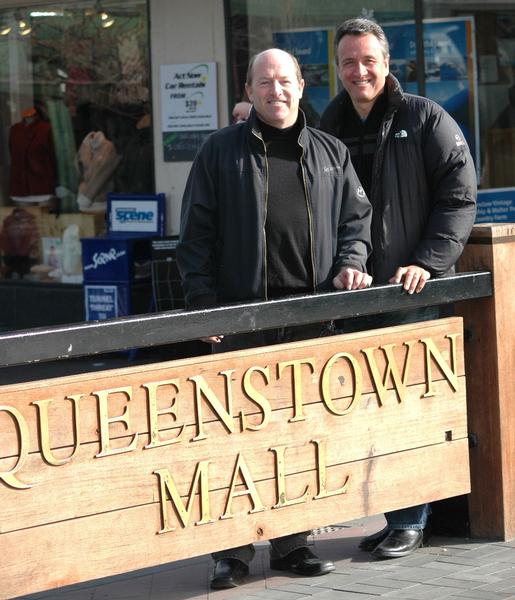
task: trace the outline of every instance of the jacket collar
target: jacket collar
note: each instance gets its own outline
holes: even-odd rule
[[[247,132],[253,139],[257,138],[262,139],[261,131],[260,130],[256,112],[253,106],[246,122]],[[306,117],[303,111],[299,107],[299,116],[302,123],[302,127],[298,138],[298,142],[301,146],[305,140],[307,133]]]

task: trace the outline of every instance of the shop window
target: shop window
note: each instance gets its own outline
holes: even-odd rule
[[[333,46],[333,32],[344,19],[362,16],[373,18],[382,25],[390,22],[413,19],[413,0],[378,0],[366,2],[351,0],[344,3],[339,0],[328,0],[320,3],[309,0],[291,0],[287,2],[278,2],[274,0],[229,0],[229,10],[232,88],[231,106],[244,98],[244,85],[249,58],[261,50],[272,47],[280,47],[293,53],[300,63],[306,84],[301,105],[311,125],[316,125],[320,115],[329,101],[338,92],[338,83],[335,68]]]
[[[485,2],[481,3],[434,0],[425,0],[425,18],[444,19],[449,17],[468,18],[472,20],[474,27],[474,50],[471,56],[478,99],[475,109],[475,117],[478,124],[479,136],[479,147],[476,156],[478,167],[480,187],[484,189],[514,187],[515,183],[515,10],[511,1],[497,2],[491,7]]]
[[[0,10],[0,113],[3,126],[0,132],[0,250],[4,259],[0,273],[5,277],[31,277],[30,267],[45,261],[54,264],[61,245],[65,242],[63,229],[71,225],[77,225],[79,237],[100,234],[103,230],[106,195],[109,191],[135,194],[155,192],[151,119],[148,17],[146,0],[75,1]],[[24,241],[23,230],[32,232]],[[34,231],[39,235],[39,241],[34,241]]]

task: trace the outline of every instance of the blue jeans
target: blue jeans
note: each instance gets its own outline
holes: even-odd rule
[[[411,323],[421,321],[425,321],[440,318],[440,307],[424,307],[406,311],[402,311],[351,318],[338,323],[338,333],[348,333]],[[422,504],[416,506],[385,513],[386,518],[389,529],[414,529],[421,530],[425,528],[431,509],[429,504]]]

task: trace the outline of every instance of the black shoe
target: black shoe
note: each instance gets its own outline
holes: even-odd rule
[[[326,574],[334,570],[335,566],[331,561],[318,558],[309,548],[304,547],[293,551],[282,558],[275,558],[270,560],[270,568],[276,570],[286,571],[305,576],[317,576]]]
[[[381,530],[375,533],[365,537],[361,540],[358,546],[360,550],[369,552],[373,550],[385,539],[388,534],[390,530],[388,525]]]
[[[407,529],[392,529],[381,543],[373,550],[372,555],[376,558],[382,559],[403,557],[409,555],[418,549],[422,544],[424,535],[423,530]]]
[[[231,558],[217,560],[215,563],[214,570],[211,577],[210,584],[211,588],[216,589],[226,589],[236,587],[242,583],[249,573],[249,566],[237,559]]]

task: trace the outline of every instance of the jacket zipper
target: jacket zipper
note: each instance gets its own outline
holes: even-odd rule
[[[310,250],[312,273],[313,292],[316,292],[317,288],[317,281],[315,265],[315,253],[313,233],[313,219],[311,205],[311,200],[309,196],[308,188],[306,182],[305,169],[304,165],[305,151],[303,144],[299,141],[299,144],[302,150],[300,161],[304,190],[306,204],[307,208],[309,227],[310,241],[309,239],[310,246]]]
[[[269,169],[267,155],[266,146],[262,137],[253,130],[251,131],[262,143],[264,152],[265,172],[265,185],[264,208],[264,217],[262,225],[263,245],[263,278],[264,300],[268,300],[267,272],[268,268],[267,261],[267,251],[266,228],[267,213],[268,205]]]

